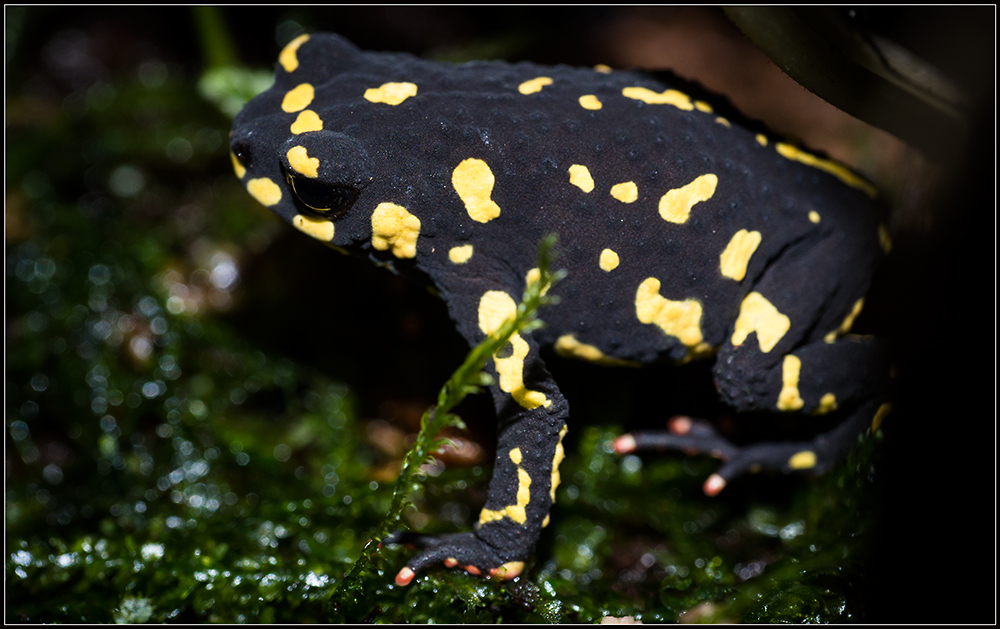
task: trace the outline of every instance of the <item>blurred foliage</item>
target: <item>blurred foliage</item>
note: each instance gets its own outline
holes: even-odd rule
[[[106,58],[104,35],[71,29],[52,34],[46,52],[61,51],[48,66],[25,70],[8,91],[6,163],[6,549],[6,622],[599,622],[603,616],[633,616],[646,622],[699,621],[840,622],[864,617],[866,565],[875,511],[871,488],[879,438],[865,439],[836,471],[818,479],[761,477],[737,482],[718,498],[705,498],[700,485],[717,463],[674,456],[618,457],[610,444],[630,419],[627,392],[608,388],[599,423],[573,424],[553,519],[525,576],[501,583],[438,567],[420,574],[408,588],[395,587],[392,577],[405,562],[405,550],[390,545],[379,551],[362,587],[341,599],[333,594],[388,509],[400,458],[371,440],[371,424],[359,410],[360,392],[274,350],[291,341],[287,326],[301,325],[294,312],[268,326],[273,336],[262,340],[245,333],[255,291],[283,304],[286,275],[245,275],[254,266],[277,264],[278,238],[286,229],[247,196],[229,170],[226,141],[232,105],[259,87],[260,70],[222,69],[236,79],[214,81],[158,55]],[[465,469],[429,468],[423,491],[403,514],[412,526],[428,533],[466,529],[485,489],[490,469],[474,464]],[[24,12],[13,14],[7,29],[31,26]],[[338,325],[326,325],[325,334],[348,334]],[[363,316],[349,335],[364,337]]]

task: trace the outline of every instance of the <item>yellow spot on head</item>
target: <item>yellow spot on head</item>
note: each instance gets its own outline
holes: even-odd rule
[[[548,77],[538,77],[522,83],[518,87],[519,93],[526,95],[539,92],[545,86],[552,84],[553,80]]]
[[[720,116],[715,119],[715,122],[728,128],[731,127],[730,122],[725,118]]]
[[[257,178],[249,180],[246,184],[246,188],[251,195],[259,202],[266,207],[270,207],[278,203],[282,197],[282,189],[269,178]]]
[[[318,158],[309,157],[306,147],[300,146],[295,146],[288,150],[286,156],[292,169],[298,173],[311,178],[318,178],[318,169],[320,162]]]
[[[872,421],[871,430],[873,432],[878,430],[885,418],[892,410],[892,404],[884,403],[880,405],[875,414]]]
[[[720,256],[720,269],[723,276],[739,281],[744,279],[749,261],[751,257],[761,242],[761,232],[740,229],[732,238]]]
[[[814,452],[807,450],[796,453],[790,458],[788,464],[791,469],[810,469],[816,466],[816,456]]]
[[[812,209],[808,214],[808,219],[813,223],[819,223],[821,219],[819,213]]]
[[[301,111],[310,105],[314,98],[315,93],[312,85],[308,83],[302,83],[286,93],[281,106],[283,111],[290,113]]]
[[[618,367],[639,367],[640,363],[608,356],[595,346],[580,342],[572,335],[559,336],[554,346],[555,351],[561,356],[579,359],[605,366]]]
[[[804,404],[798,389],[801,367],[801,360],[793,355],[789,354],[784,357],[782,368],[782,388],[778,396],[777,405],[777,409],[783,411],[795,411],[801,409]]]
[[[624,203],[631,203],[637,200],[638,196],[637,186],[634,182],[630,181],[616,184],[611,188],[610,193],[613,198]]]
[[[499,216],[501,211],[498,205],[492,201],[491,196],[495,181],[494,175],[485,161],[474,158],[469,158],[461,162],[454,170],[452,176],[452,185],[463,202],[470,217],[477,222],[485,223]]]
[[[741,305],[739,315],[735,324],[731,341],[734,346],[740,346],[751,332],[756,332],[759,346],[762,352],[767,353],[776,345],[790,328],[790,319],[785,315],[781,313],[765,298],[759,293],[755,291],[747,295]]]
[[[451,262],[455,264],[464,264],[473,256],[473,245],[468,244],[461,246],[457,246],[450,249],[448,255]]]
[[[632,99],[639,100],[648,104],[669,104],[686,111],[694,110],[694,106],[689,96],[676,90],[668,89],[661,93],[657,93],[647,88],[641,87],[625,87],[622,92],[623,96]]]
[[[559,433],[559,440],[557,443],[554,454],[552,464],[550,490],[550,497],[552,502],[555,503],[555,493],[557,488],[561,481],[559,467],[565,456],[564,449],[562,443],[563,439],[568,431],[568,426],[564,424]]]
[[[608,248],[602,250],[599,259],[599,265],[602,270],[609,272],[613,270],[619,266],[620,260],[618,254],[614,251]]]
[[[813,412],[816,415],[824,415],[837,409],[837,405],[835,396],[831,391],[822,396],[817,407]]]
[[[595,95],[590,94],[579,97],[578,101],[581,107],[590,110],[599,110],[603,106],[600,100]]]
[[[593,67],[594,71],[602,73],[612,73],[612,68],[605,64],[598,64]]]
[[[382,103],[394,106],[398,105],[410,97],[416,96],[418,90],[417,85],[407,82],[391,82],[384,84],[377,88],[370,88],[365,91],[364,98],[369,101],[375,103]]]
[[[710,104],[704,101],[694,101],[694,107],[699,111],[706,113],[712,113],[713,109]]]
[[[310,36],[307,33],[294,39],[284,47],[280,54],[278,59],[280,64],[286,72],[290,73],[296,70],[299,64],[297,57],[297,49],[308,40]]]
[[[327,243],[333,239],[335,230],[334,224],[330,221],[322,219],[313,218],[302,215],[296,215],[293,219],[293,225],[302,232],[316,239]]]
[[[399,258],[412,258],[416,256],[416,244],[421,225],[419,218],[407,211],[404,207],[388,202],[378,204],[372,215],[372,246],[378,250],[386,250],[391,247],[393,255]]]
[[[714,174],[706,174],[698,177],[688,184],[679,188],[673,189],[662,196],[659,202],[659,212],[661,217],[667,221],[680,224],[688,220],[692,207],[696,204],[710,199],[715,193],[719,178]]]
[[[241,163],[232,151],[230,151],[231,162],[235,173],[238,178],[242,179],[246,173],[246,169]]]
[[[518,404],[525,408],[530,409],[540,406],[548,406],[552,403],[543,393],[526,389],[523,379],[524,360],[529,352],[529,344],[516,332],[509,338],[513,350],[512,354],[504,358],[494,357],[494,363],[499,376],[500,389],[510,394]],[[487,335],[492,335],[509,319],[513,318],[516,312],[516,302],[504,291],[487,291],[480,299],[478,313],[480,330]]]
[[[702,342],[703,336],[699,326],[702,313],[702,306],[697,300],[691,299],[680,301],[672,301],[658,294],[662,282],[651,276],[642,282],[638,287],[635,300],[636,314],[641,323],[655,325],[669,335],[677,337],[682,343],[690,348]]]
[[[317,113],[311,110],[303,110],[297,117],[290,128],[291,133],[295,134],[299,134],[311,131],[323,130],[323,123]]]
[[[873,185],[843,165],[828,159],[823,159],[799,149],[787,143],[778,143],[775,148],[779,154],[788,159],[814,167],[833,175],[849,186],[859,189],[871,198],[877,197],[877,191]]]
[[[571,184],[577,187],[587,194],[594,189],[594,181],[587,167],[579,164],[575,164],[570,166],[568,170],[570,178],[569,180]]]
[[[885,254],[889,254],[892,247],[892,241],[888,230],[884,224],[879,224],[878,231],[879,243]]]
[[[763,134],[757,134],[755,137],[756,141],[762,146],[767,146],[768,142],[768,141],[767,137]]]

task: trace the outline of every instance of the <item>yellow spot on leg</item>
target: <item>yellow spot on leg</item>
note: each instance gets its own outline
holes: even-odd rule
[[[594,181],[587,167],[579,164],[573,164],[568,170],[570,178],[569,180],[571,184],[577,187],[586,193],[590,193],[594,188]]]
[[[706,174],[698,177],[688,184],[679,188],[673,189],[662,196],[659,202],[659,212],[661,217],[667,221],[680,224],[688,220],[692,207],[696,204],[710,199],[715,193],[718,182],[717,176],[713,174]]]
[[[309,40],[310,36],[307,33],[294,39],[288,44],[283,49],[279,55],[278,61],[285,71],[290,73],[296,70],[299,64],[297,57],[297,52],[300,46]]]
[[[602,250],[599,259],[599,265],[602,270],[609,272],[613,270],[619,266],[620,260],[618,254],[614,251],[608,248]]]
[[[821,219],[819,213],[814,210],[810,210],[808,214],[808,219],[813,223],[819,223]]]
[[[384,84],[377,88],[370,88],[365,91],[364,98],[369,101],[375,103],[382,103],[394,106],[400,104],[410,97],[416,96],[418,89],[417,85],[407,82],[391,82]]]
[[[242,179],[246,173],[246,169],[232,151],[230,151],[230,156],[233,168],[235,173],[238,178]]]
[[[311,110],[303,110],[297,117],[290,128],[291,133],[295,134],[299,134],[323,129],[323,123],[317,113]]]
[[[520,448],[514,448],[509,453],[509,457],[517,467],[518,479],[518,490],[516,496],[516,504],[507,506],[498,510],[483,509],[480,514],[479,522],[482,524],[508,517],[519,524],[524,524],[526,520],[526,507],[530,501],[530,490],[531,480],[530,476],[520,465],[522,458]]]
[[[384,202],[378,205],[372,215],[372,246],[378,250],[388,250],[391,246],[393,255],[399,258],[413,258],[416,254],[416,244],[421,225],[419,218],[407,211],[404,207],[392,203]]]
[[[871,430],[873,432],[878,430],[885,418],[892,410],[892,404],[888,403],[884,403],[880,405],[875,414],[872,421]]]
[[[761,232],[740,229],[732,238],[720,256],[720,269],[723,276],[739,281],[744,279],[750,258],[761,242]]]
[[[626,203],[631,203],[637,200],[638,196],[637,186],[634,182],[629,181],[616,184],[611,188],[610,193],[612,197],[621,202]]]
[[[607,356],[596,347],[579,341],[572,335],[567,334],[559,337],[554,346],[555,351],[561,356],[579,359],[605,366],[636,367],[642,366],[637,362]]]
[[[831,391],[822,396],[817,407],[812,413],[816,415],[824,415],[837,409],[837,405],[835,396]]]
[[[499,376],[500,389],[510,394],[518,404],[527,409],[531,409],[541,406],[549,406],[551,402],[544,393],[527,389],[523,380],[524,361],[529,351],[529,344],[517,332],[509,338],[514,352],[503,359],[494,355],[494,363]],[[484,334],[492,335],[509,319],[516,314],[516,302],[504,291],[487,291],[481,298],[478,309],[479,327]]]
[[[843,165],[828,159],[823,159],[799,149],[787,143],[778,143],[775,147],[776,151],[785,158],[811,166],[833,175],[849,186],[859,189],[871,198],[877,197],[877,191],[873,185]]]
[[[777,409],[783,411],[795,411],[801,409],[804,403],[801,397],[798,389],[801,367],[801,360],[796,356],[789,354],[784,357],[782,368],[782,388],[778,396],[777,405]]]
[[[548,77],[538,77],[522,83],[518,87],[519,93],[526,95],[539,92],[545,86],[552,84],[553,80]]]
[[[314,98],[314,89],[312,85],[308,83],[302,83],[286,93],[283,99],[281,109],[287,113],[292,113],[300,111],[309,106]]]
[[[791,469],[810,469],[815,467],[817,459],[815,453],[806,449],[795,454],[788,460],[788,464]]]
[[[739,315],[735,324],[731,341],[734,346],[740,346],[751,332],[756,332],[759,346],[762,352],[767,353],[776,345],[790,328],[790,319],[785,315],[781,313],[765,298],[759,293],[755,291],[747,295],[741,305]]]
[[[310,178],[318,178],[318,169],[320,162],[318,158],[309,157],[306,147],[300,146],[295,146],[287,151],[286,156],[291,168],[298,173]]]
[[[455,264],[464,264],[473,256],[473,245],[470,244],[466,245],[453,247],[449,251],[449,260]]]
[[[676,337],[689,348],[698,345],[704,339],[699,325],[702,314],[702,305],[696,300],[672,301],[659,295],[661,282],[652,276],[642,282],[637,289],[635,301],[636,313],[639,321],[645,324],[654,324],[667,334]]]
[[[335,228],[333,223],[327,220],[314,218],[301,215],[296,215],[293,219],[293,225],[302,232],[316,239],[324,242],[328,242],[332,240],[334,236]]]
[[[823,340],[827,343],[832,343],[840,336],[849,332],[855,320],[863,308],[864,300],[862,297],[855,302],[850,313],[845,318],[841,324],[837,329],[830,332],[825,335]]]
[[[563,439],[568,431],[568,426],[564,424],[559,433],[559,440],[557,443],[554,454],[552,464],[550,491],[551,502],[555,503],[555,493],[557,488],[561,482],[559,467],[565,456],[565,452],[562,443]]]
[[[494,175],[485,161],[474,158],[469,158],[461,162],[454,170],[452,176],[452,185],[463,202],[470,217],[477,222],[485,223],[499,216],[501,211],[498,205],[492,201],[491,196],[495,181]]]
[[[689,112],[695,108],[689,96],[676,90],[668,89],[661,93],[655,92],[647,88],[641,87],[625,87],[622,92],[623,96],[632,99],[639,100],[648,104],[668,104]]]
[[[278,203],[282,197],[282,189],[269,178],[256,178],[248,181],[246,187],[249,193],[259,202],[266,207],[270,207]]]
[[[595,95],[590,94],[579,97],[578,101],[581,107],[590,110],[600,110],[603,106],[600,100]]]

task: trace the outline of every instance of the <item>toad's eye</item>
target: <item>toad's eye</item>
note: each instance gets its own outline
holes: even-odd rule
[[[292,173],[286,173],[286,180],[301,208],[305,213],[314,217],[332,220],[336,218],[349,210],[358,197],[360,190],[352,186],[347,185],[326,183]]]

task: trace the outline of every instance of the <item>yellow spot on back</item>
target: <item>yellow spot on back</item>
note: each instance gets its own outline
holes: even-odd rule
[[[596,71],[602,73],[612,73],[612,68],[605,64],[597,64],[592,68]]]
[[[509,356],[501,359],[494,354],[494,363],[499,376],[500,389],[510,394],[518,404],[527,409],[550,405],[551,401],[541,392],[526,389],[523,379],[524,360],[529,351],[529,345],[517,332],[509,338],[514,352]],[[481,297],[478,310],[479,326],[483,334],[492,335],[509,319],[516,314],[516,302],[504,291],[488,291]]]
[[[672,301],[659,295],[661,282],[652,276],[642,282],[637,289],[635,301],[636,313],[639,321],[645,324],[654,324],[667,334],[676,337],[689,348],[697,345],[704,339],[699,325],[702,314],[702,306],[697,300],[691,299],[680,301]]]
[[[390,82],[384,84],[377,88],[370,88],[365,91],[364,98],[369,101],[375,103],[382,103],[394,106],[398,105],[410,97],[416,96],[418,89],[417,85],[407,82]]]
[[[704,101],[694,101],[694,107],[699,111],[706,113],[712,113],[713,109],[710,104]]]
[[[820,158],[786,143],[778,143],[775,148],[779,154],[788,159],[814,167],[833,175],[849,186],[859,189],[871,198],[877,197],[877,192],[874,186],[852,171],[845,166],[832,160]]]
[[[249,193],[259,202],[266,207],[270,207],[278,203],[282,197],[282,189],[269,178],[257,178],[247,181],[246,188]]]
[[[828,392],[821,397],[818,407],[812,412],[816,415],[824,415],[837,409],[837,405],[835,396],[832,392]]]
[[[852,307],[851,311],[846,316],[842,323],[836,330],[832,331],[824,336],[825,343],[831,343],[835,341],[837,337],[849,332],[855,320],[862,310],[864,303],[864,297],[856,301]]]
[[[676,90],[668,89],[661,93],[655,92],[647,88],[641,87],[625,87],[622,92],[623,96],[650,104],[669,104],[686,111],[694,110],[694,106],[689,96]]]
[[[892,247],[892,241],[888,230],[885,225],[881,224],[878,227],[878,234],[880,246],[885,254],[889,254]]]
[[[873,418],[871,428],[873,432],[878,430],[885,418],[892,410],[892,405],[888,403],[883,403],[878,408]]]
[[[720,269],[723,276],[739,281],[744,279],[750,258],[761,242],[761,232],[740,229],[732,238],[720,256]]]
[[[673,189],[662,196],[659,202],[659,213],[664,220],[680,224],[688,220],[692,207],[696,204],[710,199],[715,193],[719,178],[713,174],[706,174],[698,177],[688,184],[679,188]]]
[[[246,169],[241,163],[232,151],[230,151],[231,162],[235,173],[238,178],[242,179],[246,173]]]
[[[788,464],[791,469],[809,469],[815,467],[817,459],[814,452],[808,450],[804,451],[801,451],[795,454],[789,459]]]
[[[308,235],[316,239],[325,242],[333,240],[335,228],[333,223],[327,220],[314,218],[301,215],[296,215],[293,219],[293,226]]]
[[[322,130],[324,124],[316,112],[307,109],[301,112],[293,123],[290,128],[291,133],[295,134],[299,134],[312,131]]]
[[[464,264],[473,256],[473,245],[468,244],[461,246],[457,246],[450,249],[448,255],[451,262],[455,264]]]
[[[570,178],[569,180],[571,184],[577,187],[587,194],[594,189],[594,181],[587,167],[579,164],[575,164],[570,166],[568,170]]]
[[[793,411],[801,409],[804,404],[798,389],[801,367],[801,360],[793,355],[789,354],[784,357],[782,368],[782,388],[778,396],[777,405],[777,409],[783,411]]]
[[[565,457],[565,452],[562,443],[563,439],[568,431],[568,426],[564,424],[559,433],[559,438],[555,450],[552,463],[550,490],[551,502],[555,503],[555,493],[557,488],[561,481],[559,470],[559,466]]]
[[[630,181],[616,184],[611,188],[610,193],[613,198],[624,203],[631,203],[637,200],[638,196],[637,186],[634,182]]]
[[[819,223],[821,219],[819,213],[814,210],[810,210],[808,214],[808,219],[813,223]]]
[[[518,479],[518,490],[516,496],[516,504],[507,506],[499,510],[483,509],[480,514],[479,524],[484,524],[507,517],[519,524],[524,524],[526,520],[526,507],[530,501],[530,490],[531,480],[530,476],[520,465],[522,458],[520,448],[513,448],[508,455],[517,467]]]
[[[554,346],[555,351],[561,356],[579,359],[605,366],[618,367],[640,367],[640,363],[608,356],[595,346],[580,342],[572,335],[567,334],[559,337]]]
[[[770,302],[759,293],[755,291],[747,295],[741,305],[739,315],[735,324],[731,341],[734,346],[740,346],[751,332],[756,332],[759,346],[762,352],[767,353],[775,346],[790,328],[790,319],[785,315],[779,312]]]
[[[413,258],[416,254],[416,244],[421,225],[419,218],[407,211],[404,207],[388,202],[378,204],[372,215],[372,246],[378,250],[386,250],[391,247],[393,255],[399,258]]]
[[[499,216],[501,211],[498,205],[490,199],[495,181],[494,175],[485,161],[474,158],[468,158],[463,161],[454,169],[452,177],[452,185],[463,202],[470,217],[477,222],[485,223]]]
[[[600,100],[595,95],[590,94],[579,97],[578,101],[581,107],[590,110],[599,110],[603,106]]]
[[[286,93],[283,99],[281,109],[287,113],[292,113],[300,111],[309,106],[313,100],[315,94],[313,86],[308,83],[302,83]]]
[[[290,167],[297,172],[307,177],[314,178],[318,178],[318,169],[320,162],[318,158],[309,157],[306,147],[300,146],[295,146],[288,150],[286,154]]]
[[[768,142],[768,141],[767,137],[763,134],[757,134],[755,137],[756,141],[762,146],[767,146]]]
[[[518,87],[519,93],[526,95],[539,92],[545,86],[552,84],[553,80],[548,77],[538,77],[522,83]]]
[[[620,260],[618,254],[614,251],[608,248],[602,250],[599,259],[599,265],[602,270],[609,272],[613,270],[619,266]]]
[[[284,47],[279,56],[278,61],[285,71],[290,73],[296,70],[299,64],[297,57],[297,49],[308,40],[310,36],[307,33],[294,39]]]
[[[730,122],[725,118],[720,116],[715,119],[715,122],[724,126],[728,128],[731,127]]]

